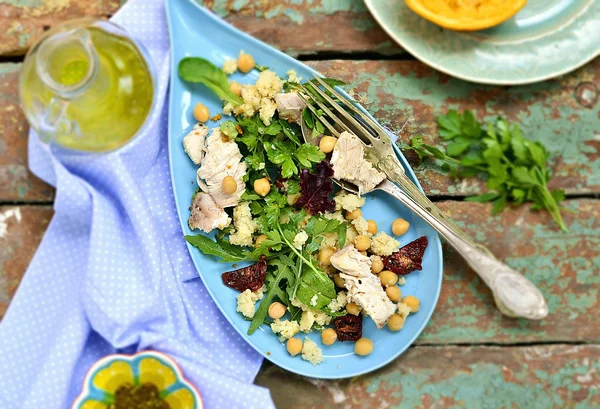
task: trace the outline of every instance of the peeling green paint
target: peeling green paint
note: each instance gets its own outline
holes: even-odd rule
[[[293,22],[298,24],[302,24],[304,20],[304,15],[300,12],[297,10],[290,8],[288,8],[284,10],[283,14],[289,18]]]
[[[340,11],[347,12],[366,12],[367,10],[366,6],[364,5],[363,1],[349,0],[321,0],[321,4],[310,9],[310,13],[315,14],[321,14],[330,15]]]
[[[44,6],[42,5],[45,3],[41,0],[0,0],[0,5],[2,4],[6,4],[18,7],[31,7],[31,8]]]
[[[270,19],[276,17],[282,13],[283,7],[282,5],[279,5],[272,8],[265,12],[264,16],[266,17],[264,18]]]
[[[575,335],[562,329],[567,322],[573,328],[591,325],[595,320],[598,303],[600,259],[596,254],[600,244],[600,234],[594,201],[569,200],[563,203],[568,211],[581,216],[569,222],[569,233],[562,233],[552,225],[524,223],[499,229],[503,224],[501,216],[485,217],[483,224],[463,222],[473,218],[456,211],[455,221],[476,236],[484,243],[490,243],[494,236],[504,238],[509,255],[503,257],[503,261],[516,270],[520,271],[537,284],[547,299],[551,318],[538,322],[523,320],[508,320],[497,312],[490,292],[465,264],[454,261],[459,257],[455,252],[445,252],[445,263],[452,266],[450,271],[446,270],[443,286],[453,288],[452,295],[447,298],[442,314],[436,312],[417,342],[422,343],[475,342],[488,342],[494,340],[505,342],[517,342],[525,340],[569,340]],[[518,237],[522,247],[512,249],[511,237]]]
[[[565,407],[566,401],[572,402],[572,397],[556,393],[557,389],[564,388],[573,393],[581,388],[576,378],[599,369],[600,365],[597,361],[585,364],[574,358],[561,367],[554,367],[546,371],[536,370],[529,374],[524,364],[518,371],[511,371],[504,365],[482,361],[444,375],[441,380],[437,369],[420,368],[416,370],[405,368],[370,378],[367,382],[366,392],[370,394],[387,395],[395,397],[399,403],[392,408],[414,409],[422,408],[424,396],[434,402],[438,402],[446,409],[478,408],[483,409],[519,408],[542,409]],[[594,405],[594,394],[590,393],[587,397],[577,403],[577,408],[588,408]],[[504,373],[509,370],[514,379],[505,380]]]
[[[365,18],[354,18],[350,20],[350,22],[351,26],[357,31],[361,32],[365,32],[375,28],[377,27],[377,23],[374,20]]]
[[[8,74],[20,71],[21,65],[23,64],[19,63],[3,63],[1,64],[0,65],[0,75],[4,74]]]
[[[24,47],[30,42],[31,38],[31,34],[29,33],[23,33],[18,36],[18,41],[19,47],[23,48]]]
[[[17,193],[19,198],[24,198],[29,190],[28,186],[18,186],[17,189]]]

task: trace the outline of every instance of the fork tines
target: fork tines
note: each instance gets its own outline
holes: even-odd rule
[[[363,135],[357,135],[362,139],[366,139],[373,143],[375,138],[387,138],[386,132],[374,121],[366,114],[356,107],[355,102],[342,94],[329,85],[318,76],[314,76],[315,80],[311,81],[312,87],[323,99],[329,103],[332,108],[350,124],[354,127],[354,131],[348,127],[340,117],[333,114],[330,109],[325,110],[326,104],[311,95],[311,99],[339,126],[343,129],[353,133],[359,132]],[[327,91],[339,101],[345,105],[343,106],[334,100],[325,90]],[[372,129],[367,129],[364,124],[368,125]],[[323,89],[314,82],[316,81]],[[350,110],[355,116],[347,111]]]

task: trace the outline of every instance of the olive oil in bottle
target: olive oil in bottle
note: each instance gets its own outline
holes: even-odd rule
[[[25,61],[20,80],[20,90],[22,107],[31,125],[43,140],[76,150],[100,152],[113,150],[123,145],[133,137],[148,118],[154,102],[155,85],[151,66],[140,47],[119,27],[109,22],[96,20],[83,19],[67,23],[52,30],[37,44],[30,51]]]

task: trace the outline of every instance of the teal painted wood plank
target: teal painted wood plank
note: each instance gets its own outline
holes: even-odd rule
[[[510,319],[499,313],[487,288],[456,253],[448,248],[444,249],[444,279],[440,299],[430,322],[418,339],[417,344],[490,343],[547,342],[579,342],[600,343],[600,315],[598,302],[600,261],[597,250],[600,246],[600,200],[578,200],[566,201],[566,205],[572,212],[566,213],[565,220],[571,232],[564,234],[556,228],[547,214],[532,212],[526,207],[509,210],[499,216],[489,217],[489,205],[464,202],[440,202],[439,206],[475,237],[486,245],[501,259],[521,271],[538,285],[549,301],[550,317],[540,322]],[[20,207],[21,220],[11,217],[7,219],[6,234],[0,240],[0,282],[9,283],[0,296],[0,317],[28,264],[45,229],[52,210],[50,206]],[[14,206],[0,207],[0,214],[14,211]],[[426,275],[427,271],[416,273]]]
[[[370,374],[342,381],[324,381],[299,377],[267,363],[263,366],[256,380],[257,384],[269,388],[278,409],[370,409],[375,408],[406,409],[588,409],[600,407],[600,360],[600,345],[559,345],[545,346],[541,345],[532,347],[413,347],[387,366]]]
[[[328,76],[342,79],[349,83],[351,91],[381,122],[400,134],[401,138],[407,141],[414,135],[423,135],[428,143],[436,145],[442,141],[437,137],[437,116],[451,109],[471,109],[481,121],[488,121],[500,115],[519,125],[527,137],[540,141],[550,150],[553,179],[550,184],[551,188],[564,187],[568,193],[600,193],[600,61],[600,57],[582,68],[561,78],[527,86],[506,87],[478,85],[449,77],[434,70],[417,61],[320,61],[309,64]],[[417,167],[417,174],[426,192],[431,195],[469,195],[481,192],[484,185],[475,179],[453,180],[430,164]],[[416,164],[415,157],[411,163]]]

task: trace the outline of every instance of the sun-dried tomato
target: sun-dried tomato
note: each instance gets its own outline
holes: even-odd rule
[[[360,315],[356,316],[351,314],[347,314],[347,315],[339,317],[333,319],[333,323],[335,327],[337,338],[340,342],[349,341],[355,341],[359,340],[362,336],[362,316]]]
[[[261,288],[263,286],[266,276],[267,264],[265,256],[262,256],[258,262],[250,266],[232,271],[223,273],[222,276],[223,283],[228,286],[241,292],[249,289],[254,292]]]
[[[427,236],[422,236],[398,250],[398,251],[387,257],[383,257],[384,268],[393,272],[399,275],[406,275],[415,270],[421,270],[422,268],[421,264],[424,253],[428,243]]]

